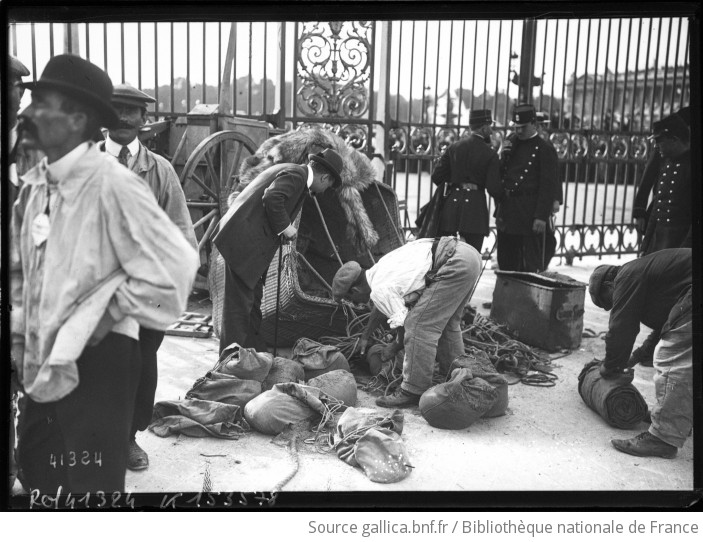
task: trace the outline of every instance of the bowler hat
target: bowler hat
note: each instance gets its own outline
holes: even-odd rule
[[[332,149],[326,149],[316,154],[308,154],[308,160],[319,163],[324,166],[333,177],[335,181],[334,186],[336,189],[342,183],[341,173],[343,169],[343,161],[340,155]]]
[[[96,109],[103,127],[112,128],[118,124],[118,117],[111,104],[113,86],[110,78],[101,68],[78,56],[67,54],[62,54],[51,58],[44,69],[39,80],[35,82],[23,83],[23,87],[32,90],[48,89],[57,91],[69,97],[85,102]]]
[[[9,67],[9,71],[13,76],[22,78],[20,77],[28,76],[30,73],[26,66],[17,58],[9,54],[9,61],[10,59]]]
[[[519,104],[513,109],[512,116],[512,120],[511,124],[514,126],[522,126],[534,122],[536,119],[536,112],[534,106],[529,104]]]
[[[119,84],[114,86],[111,103],[136,107],[146,108],[148,103],[154,103],[156,100],[147,94],[138,89],[127,84]]]
[[[682,118],[678,114],[673,114],[659,121],[653,123],[653,131],[652,136],[655,140],[664,137],[675,137],[685,141],[689,141],[689,130],[688,126]]]
[[[356,282],[363,271],[359,263],[353,261],[349,261],[342,265],[342,266],[336,273],[333,279],[332,288],[333,297],[335,301],[340,301],[349,291]]]
[[[479,127],[488,124],[493,124],[492,115],[490,110],[471,110],[469,116],[469,127]]]

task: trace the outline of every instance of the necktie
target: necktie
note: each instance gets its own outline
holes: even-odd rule
[[[119,153],[118,158],[119,163],[126,167],[128,167],[128,161],[130,157],[130,152],[127,146],[123,146]]]

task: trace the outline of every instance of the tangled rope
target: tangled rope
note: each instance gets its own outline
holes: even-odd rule
[[[467,353],[485,352],[498,371],[502,373],[513,373],[519,378],[510,384],[520,382],[526,385],[545,387],[550,387],[556,385],[557,375],[551,373],[551,360],[523,343],[514,339],[505,331],[505,327],[476,313],[473,323],[462,329],[463,341]]]

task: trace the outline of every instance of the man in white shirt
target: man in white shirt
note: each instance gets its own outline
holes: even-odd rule
[[[151,96],[127,84],[114,85],[112,104],[118,116],[119,122],[117,126],[109,130],[105,141],[100,147],[116,158],[123,165],[141,177],[153,192],[159,205],[179,229],[192,247],[197,250],[197,243],[185,196],[176,172],[167,160],[146,148],[139,140],[138,135],[147,122],[147,105],[156,101]],[[165,335],[164,331],[141,327],[139,333],[139,341],[142,364],[141,375],[137,392],[132,429],[130,436],[127,468],[131,470],[142,470],[147,468],[149,464],[148,454],[136,443],[136,432],[145,430],[150,425],[158,377],[157,353]]]
[[[184,309],[198,264],[196,253],[158,205],[143,181],[97,148],[90,138],[102,126],[112,128],[119,121],[110,103],[113,88],[110,78],[100,68],[75,55],[60,55],[50,59],[37,83],[23,85],[32,90],[32,102],[20,115],[19,143],[42,149],[47,157],[23,176],[24,183],[13,210],[10,255],[12,356],[24,394],[20,408],[17,456],[20,480],[25,489],[46,494],[124,491],[128,441],[140,368],[138,345],[139,326],[164,330]]]
[[[465,352],[460,326],[464,308],[469,301],[480,273],[481,258],[477,250],[468,244],[453,237],[443,237],[435,240],[427,238],[413,241],[385,255],[370,269],[365,271],[355,262],[346,262],[335,275],[332,286],[334,298],[338,301],[346,297],[357,303],[373,302],[373,309],[369,324],[363,338],[362,354],[370,334],[377,325],[379,313],[385,316],[391,329],[398,329],[396,340],[384,355],[387,360],[404,348],[403,381],[393,394],[377,398],[376,405],[389,408],[400,408],[417,405],[422,394],[431,387],[435,361],[439,363],[440,371],[447,372],[452,361]]]

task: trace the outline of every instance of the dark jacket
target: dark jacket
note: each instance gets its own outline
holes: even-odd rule
[[[500,229],[508,234],[519,235],[532,235],[533,219],[540,219],[547,222],[550,216],[553,202],[558,191],[556,185],[558,181],[557,156],[553,146],[543,140],[538,134],[527,140],[521,140],[511,135],[512,150],[502,158],[502,186],[504,194],[497,217],[501,223]]]
[[[437,162],[432,175],[432,181],[437,185],[449,182],[440,217],[439,226],[440,231],[446,231],[488,235],[489,231],[489,219],[485,191],[496,199],[501,195],[499,160],[497,154],[481,136],[474,134],[450,145]],[[459,186],[464,183],[476,185],[477,189],[464,189]]]
[[[657,173],[651,209],[642,246],[643,254],[650,254],[661,249],[670,248],[691,247],[692,212],[691,169],[690,151],[686,151],[681,155],[673,159],[667,158],[660,160]]]
[[[278,164],[267,169],[257,176],[237,197],[228,211],[219,222],[213,241],[232,271],[237,275],[252,289],[267,269],[279,245],[279,234],[294,221],[302,206],[307,190],[308,167],[294,164]]]
[[[658,151],[654,151],[647,162],[638,188],[635,197],[632,216],[633,219],[642,218],[647,219],[650,212],[648,204],[650,194],[658,178],[661,156]]]
[[[665,249],[625,264],[619,270],[614,282],[613,305],[610,315],[608,332],[605,337],[606,347],[605,365],[610,368],[625,368],[640,328],[641,323],[655,330],[660,330],[669,319],[677,302],[683,299],[692,284],[692,251],[689,247],[682,249]]]

